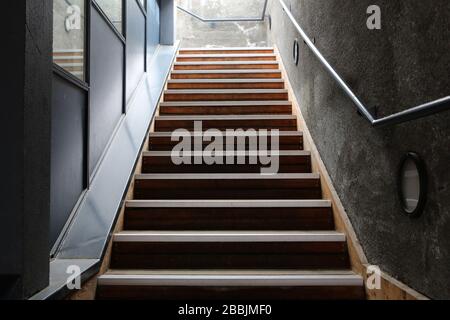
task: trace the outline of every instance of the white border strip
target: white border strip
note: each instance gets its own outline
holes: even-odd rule
[[[343,274],[329,275],[318,274],[302,275],[211,275],[197,275],[193,274],[179,275],[107,275],[99,276],[98,285],[121,286],[221,286],[245,286],[249,287],[260,286],[284,286],[288,287],[299,286],[363,286],[363,277],[356,275],[347,275]]]
[[[171,200],[170,201],[164,200],[130,200],[126,202],[126,208],[331,208],[331,201],[327,200],[230,200]]]
[[[285,174],[268,175],[256,174],[139,174],[135,176],[135,180],[293,180],[297,179],[310,180],[315,180],[320,179],[320,173],[303,173],[295,174],[287,173]]]
[[[345,234],[334,231],[304,231],[300,232],[282,231],[279,232],[271,231],[184,231],[133,231],[124,231],[114,235],[113,242],[346,242]]]

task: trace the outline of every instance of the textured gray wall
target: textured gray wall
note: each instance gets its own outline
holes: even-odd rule
[[[7,13],[2,20],[8,49],[3,51],[4,69],[1,86],[2,90],[3,121],[0,127],[0,136],[2,140],[1,174],[2,178],[0,210],[1,219],[0,228],[0,298],[26,298],[48,285],[49,263],[49,223],[50,201],[50,123],[51,101],[52,58],[52,1],[17,0],[5,2],[3,10]]]
[[[450,181],[450,112],[394,127],[374,129],[356,113],[355,107],[337,86],[302,41],[299,67],[292,63],[292,42],[298,35],[282,10],[278,0],[271,0],[270,11],[275,44],[279,47],[306,121],[342,201],[349,215],[370,262],[381,266],[386,272],[432,298],[450,298]],[[378,117],[449,95],[450,48],[448,34],[450,4],[449,0],[381,0],[375,1],[382,9],[382,30],[368,30],[366,9],[375,2],[367,0],[285,0],[302,27],[314,38],[319,49],[368,106],[379,106]],[[397,168],[403,154],[408,151],[416,151],[425,159],[429,176],[429,196],[424,216],[413,220],[403,215],[398,201],[396,184]]]

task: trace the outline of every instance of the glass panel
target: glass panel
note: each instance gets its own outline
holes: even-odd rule
[[[53,3],[53,61],[58,65],[83,81],[85,78],[85,9],[84,0],[54,0]]]
[[[243,18],[261,18],[263,13],[264,7],[266,0],[248,0],[244,1],[240,0],[178,0],[177,3],[180,6],[205,19],[213,19],[234,18],[238,19]]]
[[[123,15],[122,0],[96,0],[97,3],[101,8],[112,23],[117,29],[121,34],[123,31],[123,26],[122,28],[123,22]]]
[[[267,18],[263,21],[243,21],[221,22],[204,22],[181,10],[177,10],[177,37],[181,42],[180,47],[263,47],[269,45],[269,36],[267,22]],[[265,3],[265,0],[247,0],[243,1],[231,0],[177,0],[177,5],[205,19],[244,18],[261,18]]]

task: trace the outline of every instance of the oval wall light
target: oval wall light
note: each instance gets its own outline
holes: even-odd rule
[[[293,59],[296,66],[298,65],[299,61],[299,44],[298,39],[295,39],[293,45]]]
[[[425,164],[419,155],[413,152],[408,152],[401,161],[399,169],[398,180],[398,191],[403,210],[405,214],[411,217],[418,217],[423,213],[427,196],[427,177]]]

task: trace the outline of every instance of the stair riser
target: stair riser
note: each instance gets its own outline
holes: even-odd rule
[[[275,100],[277,101],[288,100],[288,93],[235,93],[217,94],[213,93],[209,94],[208,93],[200,94],[181,94],[164,93],[164,101],[170,102],[171,101],[244,101],[267,100]]]
[[[111,263],[111,268],[116,269],[300,269],[304,268],[337,269],[343,269],[349,267],[345,243],[339,242],[282,242],[278,243],[270,242],[238,242],[234,243],[224,242],[160,242],[156,243],[140,242],[114,242],[113,247],[113,253]]]
[[[190,65],[174,65],[174,70],[231,70],[242,69],[246,70],[253,69],[277,69],[280,67],[276,62],[272,64],[219,64],[197,65],[194,64]]]
[[[190,73],[181,73],[183,74],[175,73],[171,73],[171,79],[281,79],[281,73],[276,72],[274,73],[269,71],[265,73],[194,73],[196,72]]]
[[[279,287],[210,287],[206,286],[202,287],[176,286],[100,286],[97,291],[97,299],[115,299],[119,300],[123,299],[136,300],[190,300],[194,297],[199,300],[249,300],[249,296],[253,300],[280,300],[284,301],[291,300],[357,300],[364,299],[365,295],[364,288],[356,286],[324,286],[302,287],[291,287],[287,286]]]
[[[149,151],[171,151],[179,142],[175,141],[171,141],[171,137],[150,137],[149,142]],[[279,137],[279,146],[278,150],[303,150],[303,137],[299,136],[293,137]],[[236,150],[236,144],[228,146],[232,150]],[[270,136],[268,139],[268,149],[271,149]],[[211,143],[210,142],[203,142],[203,148]],[[244,145],[247,151],[249,147],[248,143]],[[192,144],[192,150],[194,150],[194,144]]]
[[[275,50],[271,49],[258,49],[240,50],[228,49],[220,50],[196,49],[183,49],[179,51],[180,56],[181,55],[203,54],[273,54]]]
[[[285,87],[284,82],[266,82],[254,83],[250,82],[246,83],[214,83],[213,81],[208,83],[197,83],[193,82],[179,83],[168,83],[168,89],[172,90],[181,89],[284,89]]]
[[[320,179],[293,179],[289,180],[285,179],[269,180],[248,180],[246,179],[236,180],[144,180],[135,180],[135,199],[141,200],[150,199],[241,199],[297,199],[321,199]]]
[[[245,164],[237,165],[218,164],[210,165],[204,164],[195,166],[193,157],[190,164],[175,165],[170,157],[143,157],[143,163],[142,172],[145,173],[260,173],[262,168],[268,168],[268,166],[260,164],[258,159],[258,164],[249,164],[249,157],[245,158]],[[279,173],[311,173],[311,156],[279,156]],[[234,163],[238,163],[236,159]]]
[[[231,61],[276,61],[276,56],[255,56],[233,57],[228,57],[224,56],[222,57],[179,57],[175,60],[178,62],[210,62]]]
[[[231,107],[171,107],[165,106],[160,108],[160,115],[245,115],[268,114],[273,114],[292,115],[292,106],[253,106]]]
[[[334,230],[334,224],[331,208],[127,208],[125,212],[124,230],[201,230],[206,231],[215,230],[219,231],[236,230],[272,230],[293,230]]]
[[[235,129],[253,129],[257,130],[262,129],[270,129],[282,131],[297,131],[297,123],[295,119],[281,120],[260,119],[258,120],[202,120],[202,126],[203,130],[216,129],[220,130]],[[170,132],[182,128],[190,131],[194,131],[194,120],[155,120],[155,131],[160,132]]]

